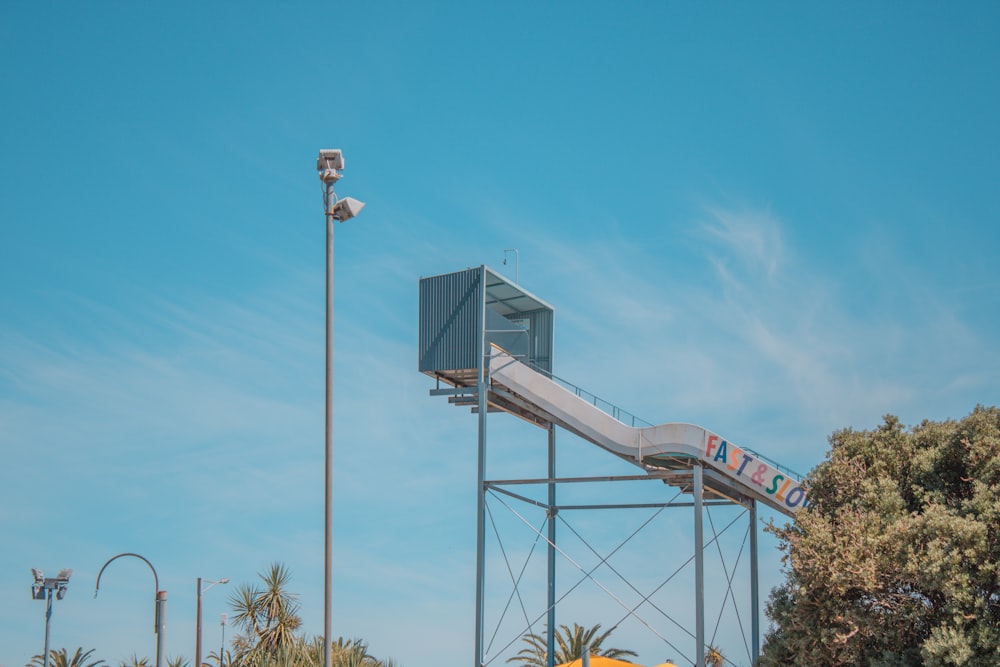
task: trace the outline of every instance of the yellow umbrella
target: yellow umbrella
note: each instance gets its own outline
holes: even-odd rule
[[[671,662],[667,662],[660,664],[653,667],[678,667],[678,666]]]
[[[626,661],[602,656],[591,655],[589,661],[591,667],[638,667],[635,663],[631,663]],[[576,660],[557,666],[560,667],[582,667],[582,657]]]

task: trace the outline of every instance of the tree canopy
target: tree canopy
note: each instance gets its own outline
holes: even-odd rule
[[[979,407],[961,421],[930,422],[906,430],[896,417],[886,416],[882,425],[871,431],[842,430],[832,435],[828,457],[808,477],[810,506],[797,514],[793,524],[769,528],[780,538],[787,570],[787,582],[773,591],[767,609],[772,623],[759,664],[763,666],[990,667],[1000,664],[1000,409]]]
[[[104,660],[93,658],[94,649],[83,651],[82,647],[78,647],[72,655],[68,654],[67,649],[63,648],[57,649],[51,649],[49,652],[49,664],[53,667],[102,667],[106,664]],[[33,655],[32,661],[28,667],[41,667],[44,663],[44,654]]]

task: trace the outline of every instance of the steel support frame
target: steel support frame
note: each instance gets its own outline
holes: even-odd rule
[[[555,463],[556,459],[556,433],[554,424],[548,427],[548,470],[547,499],[548,503],[547,514],[547,653],[546,667],[555,667],[555,650],[556,616],[555,612],[556,596],[555,580],[556,574],[556,519],[558,512],[556,505]]]
[[[556,490],[559,483],[656,479],[650,475],[618,476],[556,479],[556,424],[549,423],[546,429],[548,437],[548,477],[544,480],[532,479],[488,481],[486,477],[486,448],[489,407],[488,344],[484,326],[480,344],[476,391],[476,408],[478,419],[476,600],[475,625],[475,667],[484,667],[486,493],[491,489],[499,489],[503,485],[529,484],[543,482],[547,485],[547,639],[547,667],[554,667],[556,618],[555,609],[556,547],[556,518],[560,509],[556,503]],[[695,556],[696,667],[705,667],[704,537],[703,514],[705,505],[737,504],[749,508],[751,526],[750,537],[752,628],[753,662],[759,657],[759,605],[756,501],[752,499],[746,504],[733,500],[718,502],[704,500],[704,469],[699,463],[692,466],[692,503],[666,503],[667,506],[692,506],[694,510]],[[575,506],[571,509],[631,508],[661,506],[665,504],[628,504]],[[533,504],[539,504],[519,495],[504,491],[508,495]],[[480,315],[482,323],[486,316],[484,302]]]
[[[696,667],[705,667],[705,625],[704,578],[703,495],[704,488],[703,481],[703,469],[701,465],[694,465],[693,470],[694,523],[695,559],[695,596],[696,630]]]
[[[484,629],[485,547],[486,494],[490,491],[498,492],[522,502],[546,509],[547,515],[547,626],[547,667],[554,667],[556,615],[555,602],[556,558],[556,535],[555,520],[561,510],[667,508],[692,508],[694,515],[695,548],[696,667],[706,667],[705,605],[704,592],[704,533],[703,514],[706,507],[739,505],[748,509],[750,525],[750,565],[752,660],[755,665],[760,653],[760,638],[757,522],[758,518],[756,501],[751,499],[746,504],[729,500],[706,500],[704,494],[704,469],[699,465],[692,466],[692,500],[688,502],[597,504],[559,506],[556,502],[556,491],[560,483],[625,482],[660,479],[651,475],[630,475],[559,478],[555,476],[555,426],[548,428],[549,449],[548,478],[485,480],[485,411],[480,411],[480,451],[481,457],[479,507],[477,530],[477,557],[476,666],[484,665],[483,644]],[[532,485],[543,484],[547,487],[547,505],[503,488],[507,486]]]

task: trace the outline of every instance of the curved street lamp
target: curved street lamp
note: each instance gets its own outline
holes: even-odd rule
[[[145,557],[134,553],[121,553],[109,559],[102,567],[97,577],[94,596],[96,598],[98,594],[101,575],[107,566],[116,559],[127,556],[135,557],[145,562],[151,568],[154,578],[155,600],[154,632],[156,636],[156,667],[162,667],[163,644],[166,610],[167,592],[159,590],[158,577],[155,569]]]

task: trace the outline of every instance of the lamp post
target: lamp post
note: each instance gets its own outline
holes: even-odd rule
[[[152,571],[154,578],[155,603],[154,620],[154,633],[156,637],[156,667],[162,667],[162,663],[164,643],[167,592],[159,590],[158,577],[155,569],[149,561],[141,555],[133,553],[121,553],[107,560],[99,572],[95,587],[94,598],[98,595],[100,579],[106,567],[113,561],[122,557],[129,556],[138,558],[146,563]]]
[[[72,573],[72,569],[62,569],[55,578],[46,578],[41,571],[36,568],[31,568],[34,579],[32,586],[32,598],[38,600],[46,600],[44,649],[43,658],[43,667],[49,667],[49,635],[53,596],[60,600],[64,598],[69,579]]]
[[[229,616],[225,613],[220,614],[221,635],[222,639],[221,640],[219,656],[219,663],[218,667],[223,667],[223,662],[225,639],[225,627]]]
[[[224,578],[216,581],[210,580],[203,580],[200,576],[197,580],[197,598],[196,621],[195,667],[201,667],[202,641],[202,594],[217,584],[227,584],[230,579]],[[203,588],[203,581],[209,585]]]
[[[324,667],[331,667],[332,661],[331,647],[332,635],[332,488],[333,466],[332,434],[333,362],[333,329],[334,317],[333,302],[334,280],[334,221],[343,222],[357,215],[366,204],[350,197],[338,200],[334,191],[334,185],[342,176],[344,162],[341,149],[325,149],[319,151],[317,166],[319,177],[324,186],[323,202],[326,219],[326,356],[325,387],[325,462],[324,531],[325,535],[324,556]]]

